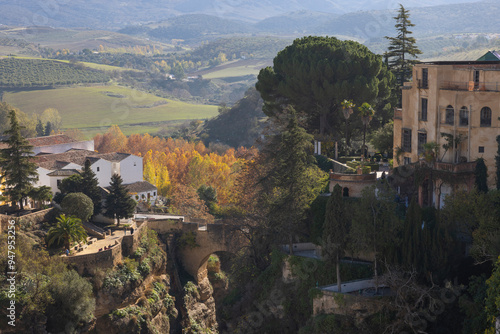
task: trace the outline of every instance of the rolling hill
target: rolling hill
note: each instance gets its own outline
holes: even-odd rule
[[[125,134],[151,132],[156,132],[169,122],[180,122],[195,119],[205,119],[217,115],[217,106],[201,105],[193,104],[161,98],[151,94],[120,86],[108,85],[109,86],[71,87],[43,90],[35,90],[15,92],[4,92],[3,101],[29,114],[39,114],[47,108],[56,108],[62,117],[62,121],[64,129],[77,128],[89,136],[99,133],[105,132],[108,127],[113,124],[118,124]]]
[[[397,6],[396,2],[388,2],[384,0],[360,0],[356,1],[348,0],[311,0],[306,2],[297,0],[259,0],[251,1],[235,0],[231,1],[209,0],[172,0],[168,1],[154,0],[110,0],[106,1],[94,0],[54,1],[49,2],[26,0],[7,0],[0,3],[0,22],[7,25],[25,26],[84,27],[95,29],[106,29],[116,30],[132,24],[141,24],[149,22],[161,21],[174,16],[189,14],[205,14],[223,18],[236,19],[254,23],[273,16],[280,16],[286,13],[305,10],[325,13],[344,14],[352,12],[372,10],[387,10]],[[468,1],[464,0],[399,0],[407,7],[419,7],[454,4]]]

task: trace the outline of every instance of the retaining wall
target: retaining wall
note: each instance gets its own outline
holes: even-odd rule
[[[85,274],[93,274],[97,268],[107,269],[113,267],[122,261],[123,257],[122,252],[122,246],[117,240],[114,245],[109,249],[103,251],[90,254],[66,256],[62,256],[62,259],[67,263],[73,265],[80,275]]]
[[[53,209],[51,208],[39,211],[18,217],[18,216],[0,214],[0,233],[2,233],[6,230],[8,226],[8,222],[11,220],[16,220],[16,222],[26,223],[30,223],[34,225],[38,224],[46,220],[47,214]]]

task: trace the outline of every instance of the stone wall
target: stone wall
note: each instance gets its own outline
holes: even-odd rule
[[[321,290],[322,294],[313,299],[313,315],[316,316],[322,314],[354,315],[358,321],[380,311],[386,303],[388,297],[369,297],[352,294],[346,294]]]
[[[62,259],[67,263],[74,266],[77,271],[81,274],[90,273],[90,274],[94,273],[97,268],[107,269],[113,267],[122,261],[123,257],[122,252],[122,246],[117,240],[114,245],[109,249],[99,252],[91,254],[77,255],[69,256],[62,256]]]
[[[136,229],[135,229],[133,234],[130,234],[124,235],[121,241],[122,249],[123,256],[127,257],[130,256],[135,253],[139,245],[141,236],[142,236],[144,229],[148,224],[143,224]]]
[[[52,208],[39,211],[18,217],[16,216],[0,214],[0,233],[2,233],[6,230],[8,226],[8,222],[11,220],[16,220],[16,222],[27,223],[34,225],[38,224],[44,221],[46,221],[46,217]]]
[[[330,173],[330,180],[329,189],[332,193],[334,185],[339,184],[344,192],[344,188],[347,188],[349,197],[361,197],[362,191],[364,188],[372,185],[376,183],[377,179],[376,173],[364,174],[350,174]]]

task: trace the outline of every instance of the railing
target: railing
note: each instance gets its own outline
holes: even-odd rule
[[[426,80],[419,79],[418,78],[417,83],[418,86],[416,86],[420,89],[428,89],[428,80]]]
[[[445,90],[473,91],[481,91],[500,92],[500,82],[482,82],[478,83],[473,81],[460,82],[456,81],[443,81],[440,86],[440,89]]]
[[[476,164],[476,162],[468,162],[455,164],[451,163],[439,162],[435,162],[434,167],[435,171],[436,170],[446,171],[454,173],[459,173],[474,172]]]

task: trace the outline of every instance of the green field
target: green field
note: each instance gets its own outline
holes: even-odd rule
[[[63,129],[77,128],[88,134],[103,132],[112,124],[116,124],[123,128],[125,134],[155,132],[164,126],[165,122],[195,119],[204,119],[212,117],[218,113],[217,106],[191,104],[162,98],[126,87],[108,85],[110,86],[101,86],[64,88],[15,92],[5,92],[2,100],[29,114],[40,114],[47,108],[56,108],[62,117]]]
[[[126,68],[117,66],[106,65],[87,62],[79,62],[82,64],[89,68],[90,68],[103,71],[134,71],[139,72],[139,70]],[[22,56],[0,56],[0,60],[5,58],[24,59],[38,60],[49,61],[55,61],[65,63],[70,63],[70,60],[50,59],[36,57]]]
[[[229,62],[206,70],[202,70],[194,73],[194,75],[200,74],[206,79],[214,79],[225,78],[240,77],[248,75],[258,75],[261,68],[272,65],[272,59],[250,59],[248,60],[241,60]]]

